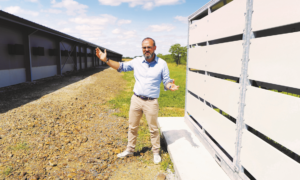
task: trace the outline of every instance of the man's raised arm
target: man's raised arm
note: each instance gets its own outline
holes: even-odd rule
[[[102,61],[108,63],[106,64],[108,65],[114,69],[118,70],[120,66],[120,63],[112,60],[110,60],[107,62],[107,57],[106,48],[103,53],[97,46],[96,51],[96,56]]]

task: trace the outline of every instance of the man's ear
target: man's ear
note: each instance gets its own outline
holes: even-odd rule
[[[156,46],[155,47],[154,45],[153,50],[156,50]]]

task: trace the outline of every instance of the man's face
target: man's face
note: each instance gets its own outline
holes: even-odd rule
[[[142,48],[145,59],[151,59],[154,55],[155,49],[156,51],[156,46],[153,46],[153,42],[154,43],[151,39],[148,39],[144,40],[142,44]]]

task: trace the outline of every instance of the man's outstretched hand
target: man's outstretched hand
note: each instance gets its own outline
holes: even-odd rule
[[[101,61],[106,62],[107,61],[107,57],[106,48],[103,53],[97,46],[96,51],[96,55]]]
[[[168,88],[171,84],[171,88],[168,90],[174,91],[178,90],[179,86],[175,85],[175,80],[173,80],[173,82],[168,84]]]

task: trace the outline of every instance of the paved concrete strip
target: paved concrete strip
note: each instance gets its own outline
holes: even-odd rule
[[[158,120],[161,132],[164,136],[166,140],[168,146],[168,150],[174,164],[177,176],[182,180],[230,180],[230,179],[205,148],[198,139],[189,128],[184,121],[184,117],[159,117]]]

